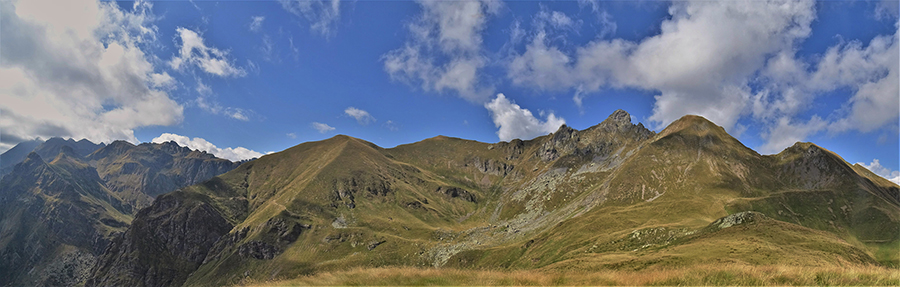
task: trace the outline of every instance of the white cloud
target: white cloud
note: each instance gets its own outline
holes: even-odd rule
[[[170,76],[166,71],[162,73],[154,73],[150,75],[150,79],[149,81],[152,87],[167,90],[174,90],[176,82],[174,78]]]
[[[0,140],[5,145],[14,144],[11,140],[20,139],[59,137],[86,138],[95,142],[108,142],[119,139],[135,142],[134,129],[147,126],[170,125],[180,122],[183,116],[183,107],[170,97],[167,91],[175,87],[174,79],[157,67],[143,49],[156,40],[155,16],[151,12],[152,4],[138,1],[128,12],[119,9],[117,3],[90,1],[0,1],[0,51]]]
[[[251,22],[249,25],[249,29],[254,32],[258,32],[262,26],[263,22],[266,18],[263,16],[254,16],[252,17],[251,18]]]
[[[298,136],[294,133],[287,133],[286,136],[292,139],[296,139],[297,137]]]
[[[825,131],[836,133],[851,130],[866,132],[881,128],[897,121],[899,85],[897,34],[876,37],[866,47],[855,40],[829,48],[822,57],[798,58],[796,49],[811,33],[810,25],[815,18],[815,2],[810,0],[771,0],[767,1],[675,1],[669,8],[670,18],[661,22],[659,34],[636,41],[617,39],[597,39],[583,46],[569,47],[552,41],[551,30],[540,27],[532,34],[523,51],[515,54],[508,62],[507,76],[513,84],[541,90],[574,90],[573,100],[579,106],[585,95],[606,88],[635,88],[656,92],[653,112],[647,119],[658,129],[687,114],[701,115],[734,132],[739,128],[737,120],[746,117],[763,127],[764,150],[777,150],[791,145],[787,139],[801,139]],[[840,88],[848,88],[854,92],[844,108],[810,122],[796,118],[809,108],[817,96]],[[535,18],[553,24],[552,14],[542,10]],[[599,7],[596,1],[582,1],[583,6]]]
[[[189,66],[195,66],[207,73],[222,77],[227,77],[231,76],[240,77],[245,76],[246,72],[241,68],[234,66],[233,62],[227,58],[229,52],[220,50],[216,48],[207,46],[200,34],[187,28],[179,27],[176,29],[178,37],[181,41],[178,55],[172,58],[168,63],[171,68],[175,70],[181,70]]]
[[[522,108],[509,100],[502,93],[490,102],[484,105],[489,111],[495,124],[498,129],[497,135],[501,141],[509,141],[516,138],[526,140],[539,136],[548,134],[554,132],[565,123],[565,119],[555,116],[551,111],[544,121],[537,118],[527,109]]]
[[[366,125],[372,122],[376,121],[376,119],[370,115],[367,111],[355,108],[356,107],[349,107],[343,112],[347,115],[356,119],[358,123],[362,125]]]
[[[741,114],[749,97],[745,88],[745,80],[765,64],[766,56],[778,51],[791,48],[794,42],[809,35],[809,24],[814,18],[814,3],[810,1],[801,2],[769,3],[754,1],[694,1],[673,3],[669,10],[671,19],[661,22],[661,34],[635,42],[620,40],[597,40],[577,49],[574,55],[570,56],[549,45],[544,35],[538,33],[523,54],[512,60],[508,76],[517,84],[555,90],[580,87],[586,91],[595,91],[605,86],[637,88],[660,91],[650,120],[662,127],[686,114],[700,114],[730,130]]]
[[[317,122],[313,122],[311,125],[312,128],[324,134],[325,133],[335,130],[335,128],[326,124]]]
[[[279,0],[279,2],[285,10],[299,17],[302,17],[310,23],[310,30],[319,33],[328,39],[336,33],[336,27],[340,19],[340,0],[319,1],[299,0]]]
[[[392,80],[403,82],[410,85],[420,85],[423,90],[441,92],[448,90],[455,91],[461,97],[474,102],[484,102],[492,92],[492,88],[486,86],[480,79],[484,75],[479,72],[487,63],[487,58],[482,55],[482,34],[488,17],[496,13],[502,3],[494,0],[480,1],[419,1],[423,13],[407,27],[410,33],[410,39],[400,48],[390,51],[382,57],[385,71],[389,74]]]
[[[202,138],[196,137],[192,139],[188,137],[169,133],[164,133],[150,141],[154,143],[161,143],[173,141],[180,145],[196,150],[204,151],[212,154],[218,157],[233,161],[237,161],[261,157],[263,154],[243,147],[231,148],[219,148],[215,145]]]
[[[893,171],[890,169],[881,165],[878,159],[874,159],[870,164],[861,163],[861,162],[857,163],[876,174],[895,183],[900,184],[900,171]]]

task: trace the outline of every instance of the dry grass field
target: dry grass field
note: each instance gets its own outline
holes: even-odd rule
[[[489,286],[506,285],[532,286],[565,285],[616,286],[701,286],[705,285],[732,286],[736,285],[745,286],[830,286],[834,285],[855,286],[900,286],[900,270],[874,266],[830,267],[758,266],[730,264],[728,265],[701,265],[684,268],[653,268],[637,271],[601,270],[594,272],[560,272],[536,270],[504,271],[487,271],[454,269],[386,268],[354,269],[347,271],[325,272],[284,281],[264,282],[243,282],[242,286],[383,286],[399,285],[404,286],[469,285],[485,285]]]

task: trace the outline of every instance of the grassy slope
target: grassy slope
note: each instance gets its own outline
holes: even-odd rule
[[[246,164],[216,179],[227,186],[199,185],[186,189],[187,193],[204,194],[235,226],[231,233],[247,230],[247,235],[195,272],[186,284],[233,284],[252,277],[261,280],[287,278],[308,273],[388,266],[416,266],[443,265],[447,267],[507,270],[541,268],[549,270],[579,268],[595,269],[636,269],[704,263],[727,258],[728,264],[826,266],[871,263],[872,256],[887,264],[898,257],[888,243],[865,242],[859,230],[878,230],[898,224],[897,207],[871,191],[873,186],[887,190],[891,187],[864,174],[871,185],[861,184],[855,179],[860,167],[847,168],[853,174],[820,174],[835,179],[819,189],[805,189],[803,174],[783,175],[817,163],[798,155],[774,157],[761,156],[739,143],[721,128],[699,117],[685,117],[647,141],[630,141],[626,138],[609,136],[600,128],[582,132],[576,136],[605,139],[601,156],[564,156],[547,162],[538,157],[555,138],[551,135],[524,142],[491,144],[441,137],[385,150],[364,141],[342,136],[319,142],[306,143]],[[268,225],[275,218],[311,226],[271,261],[241,257],[236,247],[252,241],[274,242]],[[695,233],[719,217],[745,210],[761,211],[774,219],[748,227],[739,227],[714,233]],[[830,199],[837,208],[850,203],[857,207],[843,220],[833,220],[821,204],[802,210],[806,216],[795,221],[801,205]],[[476,203],[436,193],[441,187],[457,187],[475,195]],[[647,238],[632,240],[634,230],[651,234]],[[246,198],[247,208],[232,204],[234,198]],[[578,148],[591,148],[583,141],[573,145]],[[875,220],[866,220],[865,215],[882,216]]]

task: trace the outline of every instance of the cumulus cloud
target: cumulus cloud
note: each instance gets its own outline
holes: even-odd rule
[[[262,26],[263,22],[266,18],[263,16],[253,16],[249,25],[249,29],[254,32],[258,32]]]
[[[340,0],[320,1],[298,0],[278,0],[282,8],[290,13],[303,18],[310,22],[310,30],[319,33],[328,39],[336,33],[336,27],[340,19]]]
[[[318,122],[313,122],[311,125],[312,128],[324,134],[325,133],[335,130],[335,128],[326,124]]]
[[[893,171],[890,169],[881,165],[878,159],[874,159],[870,164],[861,163],[861,162],[857,163],[876,174],[897,184],[900,184],[900,171]]]
[[[815,18],[815,2],[808,0],[772,0],[768,1],[675,1],[669,8],[670,18],[660,22],[660,33],[637,41],[599,38],[582,46],[570,47],[553,43],[551,30],[539,27],[530,37],[522,52],[516,52],[507,63],[507,76],[514,85],[554,91],[575,90],[573,100],[579,106],[585,94],[605,88],[637,88],[657,93],[652,113],[647,120],[658,129],[687,114],[701,115],[734,132],[739,119],[746,118],[764,127],[762,135],[767,141],[762,149],[775,150],[790,146],[791,141],[825,131],[836,133],[851,130],[866,132],[880,128],[898,118],[898,61],[897,34],[878,36],[865,46],[855,40],[832,47],[821,57],[804,59],[797,56],[797,46],[811,34],[810,25]],[[814,120],[806,120],[797,118],[818,95],[847,87],[854,92],[843,109]],[[552,17],[541,11],[535,18],[553,24]],[[592,0],[581,4],[595,7]]]
[[[527,140],[535,137],[552,133],[565,123],[565,119],[555,116],[552,112],[547,115],[545,120],[541,120],[533,115],[531,111],[523,108],[508,99],[502,93],[497,95],[494,99],[484,105],[489,111],[492,117],[493,122],[498,129],[497,134],[501,141],[509,141],[513,139],[520,139]]]
[[[14,139],[61,137],[86,138],[94,142],[108,142],[119,139],[135,142],[134,130],[139,127],[176,124],[183,119],[183,107],[170,97],[167,91],[175,87],[175,79],[159,69],[145,52],[146,47],[156,40],[157,31],[151,3],[136,1],[128,12],[119,9],[116,3],[84,0],[78,1],[4,1],[0,2],[0,71],[0,146],[4,149],[15,144]]]
[[[182,70],[187,67],[194,66],[207,73],[222,77],[230,77],[228,76],[240,77],[245,76],[246,72],[242,69],[234,65],[233,60],[228,60],[228,52],[212,47],[206,45],[203,38],[198,32],[179,26],[176,30],[178,39],[180,39],[180,46],[177,55],[172,58],[168,63],[171,68],[175,70]]]
[[[358,123],[362,125],[366,125],[370,123],[375,121],[376,119],[370,115],[367,111],[355,108],[356,107],[349,107],[343,112],[347,115],[356,119]]]
[[[415,86],[419,86],[426,91],[435,91],[440,93],[449,90],[454,91],[461,97],[474,102],[484,102],[492,92],[492,88],[488,87],[480,80],[481,72],[488,60],[482,53],[482,34],[488,17],[496,13],[502,4],[495,0],[483,0],[481,1],[419,1],[422,11],[417,20],[408,25],[410,37],[403,47],[390,51],[382,57],[385,71],[390,75],[391,79]]]
[[[215,145],[202,138],[196,137],[192,139],[188,137],[180,135],[168,133],[164,133],[150,141],[154,143],[161,143],[173,141],[181,146],[187,147],[191,149],[203,151],[210,153],[218,157],[233,161],[237,161],[261,157],[263,154],[243,147],[231,148],[219,148]]]

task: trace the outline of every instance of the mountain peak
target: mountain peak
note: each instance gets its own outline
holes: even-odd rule
[[[721,127],[701,116],[695,115],[686,115],[673,122],[660,132],[660,138],[676,133],[681,133],[685,132],[693,134],[706,134],[710,132],[727,135],[727,132]]]
[[[613,122],[623,124],[631,124],[631,115],[625,111],[621,109],[619,109],[615,111],[603,122]]]

